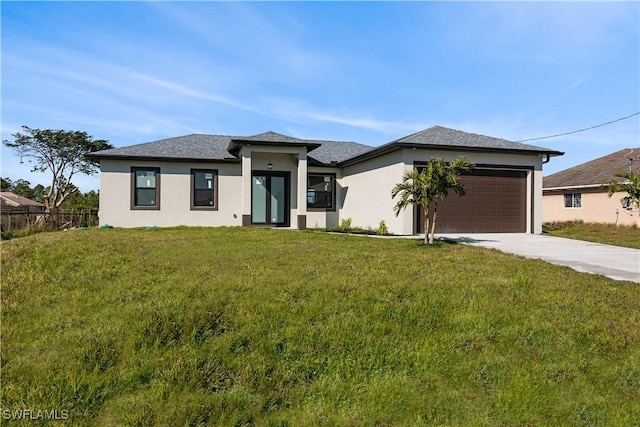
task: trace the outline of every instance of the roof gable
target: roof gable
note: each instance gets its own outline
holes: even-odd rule
[[[569,187],[592,186],[600,185],[612,179],[623,180],[614,176],[617,172],[629,170],[629,158],[634,159],[632,166],[632,170],[637,173],[640,173],[640,148],[632,149],[628,148],[609,154],[553,174],[543,178],[543,189]]]
[[[268,132],[246,137],[233,137],[230,142],[227,148],[228,152],[236,157],[241,147],[245,145],[258,144],[297,147],[303,146],[307,148],[307,153],[319,147],[321,144],[317,141],[296,138],[284,135],[275,132],[269,131]]]
[[[268,131],[256,135],[241,137],[234,137],[231,139],[242,141],[265,142],[288,143],[301,143],[307,141],[302,139],[297,138],[281,134],[272,131]]]

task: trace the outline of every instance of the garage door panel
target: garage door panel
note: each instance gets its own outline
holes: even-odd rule
[[[454,193],[450,193],[448,197],[438,203],[437,231],[442,232],[458,233],[467,232],[526,232],[526,171],[477,169],[468,174],[461,176],[461,180],[467,189],[466,195],[461,197]],[[418,226],[418,230],[422,233],[422,220]]]
[[[479,185],[472,188],[470,189],[474,192],[469,191],[470,194],[478,195],[483,194],[495,194],[498,189],[498,185],[489,185],[483,184],[485,185]]]
[[[521,194],[521,189],[510,186],[509,187],[503,186],[498,190],[502,196],[501,199],[504,200],[509,200],[504,197],[508,196],[519,197]]]
[[[515,215],[520,216],[524,214],[524,210],[522,205],[518,204],[501,204],[500,206],[500,210],[502,213],[502,215],[506,215],[508,216]]]
[[[498,209],[496,209],[495,205],[488,205],[484,206],[478,206],[474,207],[471,211],[474,216],[497,216],[498,212]],[[489,220],[491,218],[485,218],[485,220]]]

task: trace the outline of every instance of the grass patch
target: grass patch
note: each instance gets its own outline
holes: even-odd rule
[[[44,233],[2,243],[2,409],[67,410],[73,425],[639,425],[640,417],[640,294],[634,282],[620,282],[486,249],[454,244],[423,246],[419,240],[366,238],[356,236],[249,228],[180,228],[154,230],[88,230],[81,233]]]
[[[555,236],[587,241],[617,246],[640,249],[640,227],[634,226],[594,223],[585,223],[581,221],[569,221],[567,222],[556,222],[543,224],[543,233]]]

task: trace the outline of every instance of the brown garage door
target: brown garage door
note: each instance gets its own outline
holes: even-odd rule
[[[526,171],[505,170],[475,169],[468,173],[464,173],[461,178],[467,189],[466,195],[462,197],[450,192],[449,196],[438,203],[438,212],[436,228],[436,232],[444,233],[479,232],[526,232]],[[422,233],[422,212],[420,212],[417,227],[418,232]]]

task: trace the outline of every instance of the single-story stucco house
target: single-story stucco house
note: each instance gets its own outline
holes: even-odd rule
[[[567,169],[543,178],[543,222],[556,222],[580,220],[591,223],[608,223],[624,225],[640,225],[640,214],[638,207],[629,202],[627,192],[616,192],[609,198],[607,188],[603,187],[604,183],[613,179],[623,182],[623,178],[615,177],[615,173],[631,170],[637,174],[640,173],[640,149],[627,148]]]
[[[438,232],[505,232],[542,233],[542,165],[562,152],[487,136],[436,126],[377,147],[373,147],[353,142],[301,139],[271,132],[251,136],[189,135],[92,153],[91,157],[100,161],[100,223],[119,227],[164,226],[280,226],[300,229],[336,226],[343,219],[350,218],[353,226],[377,228],[383,220],[392,234],[407,235],[420,233],[419,212],[409,208],[395,217],[391,189],[402,180],[403,172],[419,167],[434,156],[449,161],[466,154],[477,167],[463,178],[468,190],[466,197],[450,196],[439,205]]]

